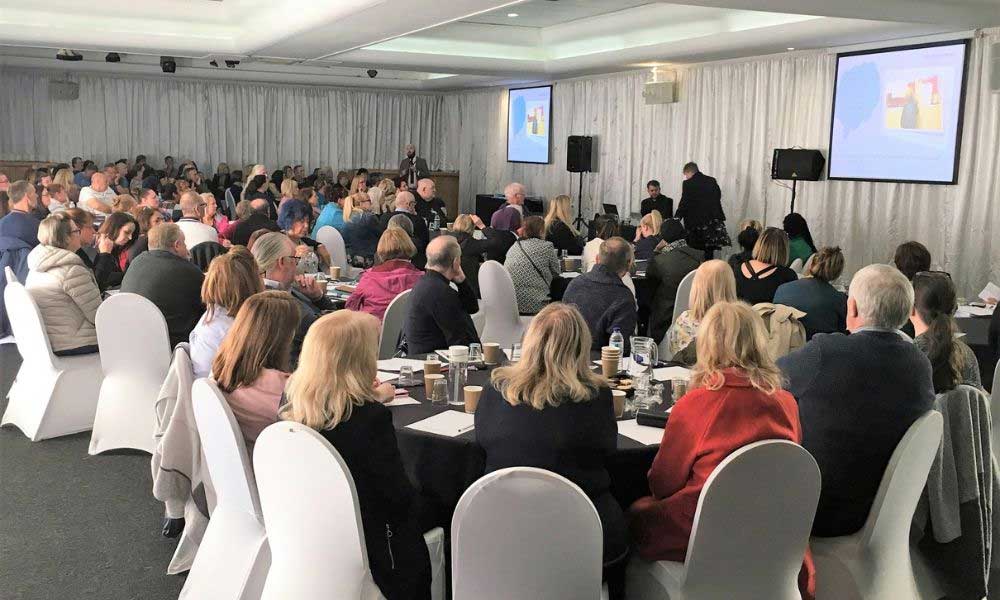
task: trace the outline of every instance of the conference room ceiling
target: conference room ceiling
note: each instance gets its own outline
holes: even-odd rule
[[[673,0],[669,3],[644,0],[289,0],[89,0],[51,0],[28,3],[18,0],[0,0],[0,64],[33,68],[264,82],[404,89],[429,91],[521,83],[660,65],[678,65],[799,50],[888,41],[1000,24],[1000,0]],[[61,47],[80,51],[84,60],[77,62],[56,61],[54,52]],[[177,73],[161,75],[158,58],[164,55],[176,58]],[[122,54],[121,62],[104,62],[108,51]],[[240,61],[231,69],[226,61]]]

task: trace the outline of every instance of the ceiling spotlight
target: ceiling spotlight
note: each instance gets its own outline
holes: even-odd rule
[[[789,51],[793,51],[796,49],[793,47],[787,47],[786,50]]]
[[[224,60],[226,67],[231,69],[236,68],[236,66],[240,64],[239,60]]]
[[[518,13],[510,12],[512,13],[507,13],[507,17],[511,18],[515,18],[519,16],[519,14]]]
[[[176,73],[176,61],[173,57],[167,56],[160,56],[160,63],[161,69],[163,73]]]
[[[121,57],[119,53],[114,52],[110,52],[105,56],[105,61],[109,63],[117,63],[121,61]]]
[[[83,55],[73,50],[67,49],[60,49],[56,55],[56,59],[64,61],[69,61],[74,62],[83,60]]]

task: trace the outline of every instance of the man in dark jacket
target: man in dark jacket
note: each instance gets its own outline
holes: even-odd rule
[[[652,302],[650,306],[650,336],[659,343],[663,338],[672,323],[677,291],[683,278],[700,265],[703,252],[687,245],[686,238],[687,232],[678,219],[666,219],[661,226],[660,234],[666,245],[655,254],[647,269],[647,278],[652,292]]]
[[[721,191],[715,179],[700,172],[697,163],[689,162],[683,168],[684,181],[682,188],[682,197],[674,217],[682,220],[690,235],[689,242],[691,246],[705,251],[705,260],[711,259],[716,248],[709,241],[705,240],[705,231],[710,223],[717,220],[725,222],[725,215],[721,203]]]
[[[650,180],[647,184],[648,197],[642,199],[640,212],[643,217],[654,210],[659,211],[663,219],[668,219],[673,217],[673,199],[661,194],[661,186],[659,181],[655,180]]]
[[[416,201],[412,192],[398,192],[395,197],[394,203],[395,211],[381,214],[380,221],[380,225],[383,232],[388,226],[389,220],[394,216],[398,214],[403,214],[410,220],[413,226],[413,235],[420,243],[418,246],[418,253],[425,249],[430,240],[429,232],[426,220],[416,214]]]
[[[479,337],[470,315],[478,311],[478,301],[461,267],[461,249],[455,237],[444,235],[436,238],[428,245],[426,272],[411,290],[410,309],[405,318],[403,329],[409,356],[415,357],[454,345],[467,345],[480,342]],[[452,290],[449,283],[455,283],[459,291]]]
[[[416,190],[417,194],[415,198],[416,202],[416,210],[417,214],[429,223],[433,222],[434,217],[438,216],[440,227],[446,227],[448,218],[444,201],[436,195],[436,189],[434,181],[428,178],[419,179]]]
[[[798,401],[802,432],[802,445],[817,461],[822,477],[821,493],[812,531],[814,536],[835,537],[853,534],[864,525],[892,453],[912,423],[932,408],[934,397],[931,366],[926,355],[897,330],[911,314],[914,295],[911,285],[902,273],[887,265],[870,265],[857,273],[851,281],[847,312],[847,327],[852,334],[817,334],[802,348],[780,359],[778,364],[788,381],[786,388]]]
[[[256,198],[251,201],[251,206],[254,212],[246,219],[237,224],[233,231],[231,240],[234,245],[238,245],[247,246],[250,238],[254,232],[260,229],[265,229],[269,231],[280,231],[279,227],[275,221],[271,220],[268,214],[269,210],[269,204],[267,200],[263,198]]]
[[[175,223],[159,224],[148,232],[149,251],[138,256],[130,265],[122,281],[121,291],[139,294],[152,302],[160,309],[166,321],[171,348],[182,342],[188,341],[189,335],[201,317],[205,308],[201,301],[201,288],[205,276],[190,260],[183,233]]]
[[[601,244],[596,263],[591,271],[572,280],[566,290],[562,301],[577,306],[588,325],[592,336],[592,349],[597,350],[607,345],[614,329],[619,329],[625,340],[625,353],[629,352],[629,339],[635,332],[637,313],[635,297],[621,279],[630,271],[633,260],[632,246],[621,237],[612,237]]]

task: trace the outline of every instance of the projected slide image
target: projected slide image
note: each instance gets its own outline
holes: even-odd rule
[[[887,128],[930,131],[943,131],[942,97],[939,84],[941,77],[935,73],[922,76],[909,77],[891,74],[884,96],[885,124]]]
[[[507,160],[511,162],[548,163],[550,159],[552,92],[551,86],[509,90],[508,117]]]

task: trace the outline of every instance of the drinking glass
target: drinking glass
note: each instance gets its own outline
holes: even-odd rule
[[[407,387],[415,385],[413,366],[404,365],[400,367],[398,382],[401,387]]]
[[[447,404],[449,400],[448,383],[446,378],[442,378],[435,381],[432,388],[431,403],[434,404]]]
[[[482,348],[481,344],[477,343],[472,343],[469,347],[469,363],[481,363],[483,360],[483,355]]]
[[[648,397],[650,393],[651,381],[651,373],[647,371],[638,374],[633,377],[634,389],[634,402],[636,410],[649,408],[649,404]]]
[[[517,362],[521,359],[521,354],[522,344],[518,342],[518,343],[512,343],[510,362]]]

